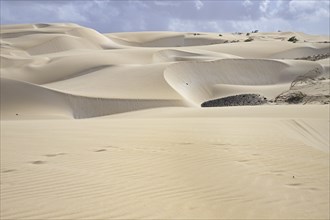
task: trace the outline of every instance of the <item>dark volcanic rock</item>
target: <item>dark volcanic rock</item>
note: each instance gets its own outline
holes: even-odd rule
[[[296,92],[291,92],[282,94],[276,97],[275,100],[278,103],[285,102],[291,104],[297,104],[302,103],[304,99],[306,96],[307,95],[299,91],[294,91]]]
[[[304,57],[298,58],[295,59],[297,60],[304,60],[315,61],[328,58],[329,56],[330,58],[330,53],[325,53],[327,54],[319,54],[311,56]]]
[[[201,104],[202,107],[212,107],[231,106],[235,106],[254,105],[259,105],[267,103],[267,99],[264,97],[258,94],[239,94],[241,95],[230,96],[213,100],[207,101]]]
[[[290,90],[288,91],[283,93],[276,97],[275,100],[276,104],[329,104],[330,102],[330,95],[324,95],[320,94],[316,95],[308,95],[299,91]]]

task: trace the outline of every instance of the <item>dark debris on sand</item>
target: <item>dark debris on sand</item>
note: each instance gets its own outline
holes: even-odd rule
[[[256,105],[261,105],[267,103],[267,99],[264,97],[258,94],[241,94],[239,95],[230,96],[226,97],[207,101],[201,104],[202,107],[211,107],[230,106],[237,106]]]

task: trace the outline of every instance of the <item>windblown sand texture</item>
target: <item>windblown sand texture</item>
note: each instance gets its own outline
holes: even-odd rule
[[[75,24],[23,24],[25,25],[1,25],[1,219],[309,219],[329,219],[329,65],[330,44],[329,36],[319,36],[290,32],[262,33],[220,33],[189,33],[167,32],[119,33],[104,34]],[[211,100],[216,104],[230,102],[231,96],[235,98],[231,106],[201,108],[202,104]],[[295,43],[287,41],[293,36],[299,40]],[[252,97],[263,97],[260,101]]]

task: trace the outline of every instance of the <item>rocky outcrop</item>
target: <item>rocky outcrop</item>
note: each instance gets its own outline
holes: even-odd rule
[[[315,61],[328,58],[329,56],[330,58],[330,53],[325,53],[327,54],[319,54],[311,56],[304,57],[298,58],[295,59],[297,60],[304,60]]]
[[[201,104],[202,107],[213,107],[230,106],[259,105],[267,103],[267,99],[264,97],[258,94],[239,94],[241,95],[230,96],[213,100],[207,101]]]

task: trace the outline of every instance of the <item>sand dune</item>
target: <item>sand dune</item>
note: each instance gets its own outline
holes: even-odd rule
[[[128,46],[145,47],[175,47],[192,46],[214,44],[218,44],[226,42],[228,40],[221,38],[216,34],[210,34],[202,33],[204,34],[196,33],[189,33],[169,32],[163,33],[165,32],[145,32],[141,33],[137,32],[129,32],[125,33],[116,33],[106,34],[107,37],[120,44]]]
[[[47,114],[51,117],[87,118],[131,111],[148,108],[155,108],[165,106],[185,106],[184,102],[179,100],[141,99],[124,99],[114,98],[110,99],[102,98],[95,98],[83,96],[79,96],[55,91],[50,89],[31,84],[7,79],[1,79],[1,107],[2,105],[1,117],[9,119],[19,119],[30,118],[38,119],[39,117],[43,118],[47,118]]]
[[[300,32],[288,32],[266,33],[249,33],[248,37],[245,33],[198,33],[200,32],[192,33],[168,32],[125,32],[123,33],[113,33],[105,34],[107,37],[119,44],[128,46],[147,47],[172,47],[195,46],[208,45],[228,43],[232,43],[236,41],[243,42],[250,37],[254,40],[261,41],[287,41],[290,37],[295,36],[299,40],[305,42],[321,43],[329,41],[328,36],[322,36],[310,35]]]
[[[305,55],[296,54],[300,57],[307,56],[310,54],[313,55],[317,53],[324,53],[324,51],[329,51],[329,43],[308,43],[310,42],[302,43],[293,43],[286,41],[271,41],[272,43],[268,41],[258,41],[256,40],[251,42],[246,42],[230,43],[218,45],[214,45],[198,46],[197,48],[211,51],[216,52],[226,53],[242,57],[249,58],[271,58],[290,59],[294,58],[291,53],[285,54],[289,51],[302,47],[305,49],[299,51]]]
[[[306,47],[300,47],[298,48],[294,48],[283,52],[277,53],[271,56],[271,58],[296,58],[300,56],[302,57],[307,56],[311,56],[319,54],[324,54],[329,52],[329,48],[324,48]]]
[[[289,89],[291,82],[299,76],[305,74],[314,69],[319,69],[323,71],[322,66],[316,63],[311,62],[287,61],[270,60],[232,59],[226,59],[222,60],[209,62],[188,62],[172,65],[166,69],[164,74],[167,81],[174,89],[188,100],[198,106],[203,102],[218,97],[222,97],[242,93],[247,93],[256,92],[263,95],[273,97],[279,94],[281,91]],[[226,86],[222,87],[223,83]]]
[[[299,32],[253,33],[231,33],[135,32],[102,34],[94,30],[74,24],[41,24],[1,25],[0,41],[1,81],[1,219],[329,219],[329,91],[329,59],[330,47],[329,36],[315,36]],[[202,108],[200,104],[213,100],[217,103],[224,99],[231,107],[220,107],[213,103],[211,108]],[[257,107],[255,100],[233,100],[232,97],[265,97]],[[299,40],[295,43],[287,41],[293,36]]]
[[[1,56],[4,58],[1,62],[9,68],[3,68],[1,72],[2,77],[25,81],[38,84],[44,84],[62,80],[68,78],[81,75],[81,73],[91,70],[96,70],[99,68],[107,66],[115,66],[128,64],[130,65],[145,64],[149,64],[153,63],[152,57],[154,52],[153,50],[147,51],[142,55],[137,49],[123,49],[121,50],[72,50],[51,54],[47,54],[47,56],[28,56],[28,58],[23,57],[11,56],[9,59],[8,56]],[[28,64],[23,66],[9,65],[15,62],[16,59],[19,63],[22,59]]]
[[[59,81],[43,85],[47,87],[71,93],[93,97],[114,98],[121,98],[125,99],[129,98],[136,99],[145,99],[168,100],[174,99],[181,100],[182,98],[166,81],[164,78],[163,72],[167,65],[168,64],[155,64],[151,65],[136,65],[116,66],[104,67],[82,75]],[[98,86],[94,87],[96,83]]]
[[[29,54],[34,55],[44,54],[70,50],[75,49],[102,49],[100,48],[109,49],[120,48],[120,46],[108,38],[94,30],[80,27],[76,25],[65,25],[61,26],[53,25],[47,25],[49,26],[42,25],[42,30],[37,26],[32,26],[35,28],[29,28],[29,26],[24,26],[16,29],[8,28],[8,26],[1,27],[1,38],[8,42],[15,44],[15,46],[26,50]],[[23,36],[24,38],[23,42],[22,40]]]
[[[166,50],[161,50],[156,52],[153,54],[153,58],[154,62],[168,62],[189,61],[195,61],[193,60],[199,61],[197,60],[204,61],[208,61],[215,60],[223,58],[239,58],[238,56],[222,53],[218,53],[200,50],[196,50],[196,49],[192,52],[186,49],[187,50],[169,49],[164,49]]]

